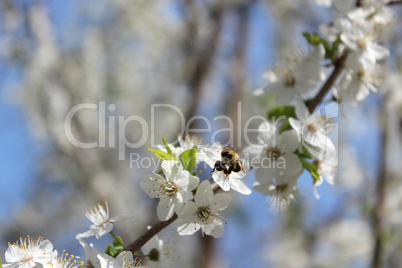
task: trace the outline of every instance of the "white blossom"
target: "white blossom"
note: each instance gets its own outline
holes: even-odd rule
[[[261,168],[265,171],[264,177],[268,177],[272,179],[279,175],[292,176],[299,173],[303,168],[298,156],[294,152],[299,148],[300,142],[300,138],[297,132],[293,130],[286,131],[277,137],[277,126],[269,122],[263,122],[258,129],[258,138],[259,144],[252,145],[245,148],[244,153],[249,155],[252,160],[250,160],[251,163],[258,162],[254,160],[258,160],[259,166],[252,166],[258,169]]]
[[[377,44],[375,34],[372,32],[362,28],[356,23],[344,17],[334,20],[334,26],[321,25],[320,28],[321,33],[331,42],[335,41],[339,37],[346,47],[351,50],[346,60],[346,66],[351,69],[357,71],[363,69],[372,67],[378,60],[382,60],[389,55],[389,50],[381,45]]]
[[[103,253],[97,255],[101,265],[100,268],[129,268],[142,267],[139,262],[138,262],[133,258],[133,254],[131,252],[127,251],[123,251],[115,258]]]
[[[325,55],[325,50],[322,44],[319,44],[311,55],[300,60],[296,57],[286,62],[284,67],[278,67],[271,72],[270,79],[270,83],[264,87],[264,91],[268,93],[276,93],[276,102],[283,104],[287,104],[293,101],[298,94],[306,94],[312,90],[316,89],[319,82],[325,81],[325,74],[324,69],[321,65]]]
[[[260,168],[256,170],[256,181],[253,186],[254,190],[255,190],[271,197],[269,204],[275,203],[278,208],[283,208],[288,206],[295,198],[298,194],[299,190],[297,186],[297,182],[301,172],[297,174],[290,176],[283,175],[279,174],[274,177],[267,175],[269,172],[264,168]]]
[[[332,156],[336,155],[335,147],[329,136],[336,128],[337,124],[331,116],[321,115],[319,111],[311,115],[308,110],[306,106],[303,102],[300,101],[296,103],[296,113],[297,119],[289,118],[289,122],[292,127],[300,136],[304,144],[314,156],[318,157],[320,160],[324,160],[323,158],[330,155]]]
[[[206,234],[218,238],[222,236],[224,232],[224,228],[222,220],[225,220],[219,212],[227,208],[231,200],[230,194],[221,193],[214,195],[209,181],[203,181],[198,188],[193,201],[190,201],[185,204],[179,215],[179,226],[177,230],[180,235],[191,235],[201,229],[203,234]]]
[[[171,160],[173,161],[162,161],[162,168],[165,178],[158,174],[153,174],[149,175],[142,180],[140,184],[141,188],[146,192],[146,194],[153,198],[160,198],[157,208],[157,216],[161,221],[165,221],[171,218],[182,206],[191,190],[195,189],[199,183],[199,179],[195,176],[191,175],[189,171],[183,170],[183,165],[179,162]]]
[[[21,239],[13,244],[9,243],[7,251],[5,253],[5,259],[7,263],[1,265],[5,268],[29,268],[34,267],[38,264],[44,265],[52,261],[57,254],[57,252],[54,252],[52,243],[48,240],[44,240],[40,236],[37,241],[28,236],[27,238],[19,238]]]
[[[57,256],[58,252],[56,251],[55,250],[55,255],[56,255],[51,261],[44,265],[45,268],[74,268],[84,264],[84,262],[82,261],[78,261],[76,260],[74,255],[71,255],[67,253],[63,250],[61,256]]]
[[[381,27],[388,26],[392,22],[393,22],[395,18],[395,14],[392,9],[386,6],[384,1],[377,1],[352,10],[347,14],[348,17],[359,25],[359,27],[366,29],[366,31],[374,31],[377,27]]]
[[[375,68],[363,68],[359,71],[355,71],[350,69],[345,72],[344,73],[339,82],[338,87],[334,92],[334,93],[340,101],[353,103],[357,101],[361,101],[365,99],[370,93],[370,91],[377,92],[375,85],[378,80],[378,74]]]
[[[88,265],[86,266],[99,267],[101,266],[100,261],[97,256],[97,255],[101,253],[96,249],[92,243],[88,246],[88,245],[82,238],[78,238],[79,243],[83,246],[85,255],[85,263]]]
[[[319,180],[314,183],[314,194],[317,199],[319,199],[320,195],[318,194],[317,187],[321,185],[325,179],[330,185],[334,185],[336,180],[336,178],[335,177],[338,169],[328,164],[317,159],[313,162],[318,166],[318,171],[320,175]]]
[[[172,244],[168,241],[164,241],[157,236],[159,235],[154,235],[141,249],[144,255],[148,255],[149,261],[147,267],[150,268],[158,268],[162,267],[168,263],[177,259],[177,256],[175,255],[175,251]]]
[[[124,220],[128,218],[127,216],[120,216],[112,218],[109,217],[109,212],[108,203],[105,199],[105,207],[98,203],[94,208],[89,211],[85,212],[86,217],[93,223],[88,231],[81,233],[76,236],[77,239],[83,238],[90,237],[95,235],[97,239],[112,231],[114,222],[120,221]]]

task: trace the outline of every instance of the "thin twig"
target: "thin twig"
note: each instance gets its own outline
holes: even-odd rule
[[[124,251],[130,251],[134,254],[137,251],[144,245],[154,236],[172,223],[178,218],[178,214],[174,214],[173,217],[168,220],[163,222],[159,221],[152,225],[150,229],[148,230],[125,248]],[[212,186],[211,184],[214,193],[221,189],[220,188],[215,182]],[[189,200],[192,201],[193,199]]]
[[[323,99],[330,90],[341,73],[342,73],[347,56],[348,52],[344,50],[344,52],[341,56],[334,64],[334,68],[331,74],[316,96],[311,101],[308,106],[310,113],[313,113],[314,111],[322,101]]]

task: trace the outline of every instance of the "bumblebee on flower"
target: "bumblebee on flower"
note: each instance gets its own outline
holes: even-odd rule
[[[224,191],[228,191],[232,189],[241,193],[247,195],[251,193],[251,191],[242,180],[247,173],[244,168],[244,165],[239,156],[234,150],[228,148],[224,149],[219,143],[216,143],[209,148],[202,148],[203,152],[205,155],[205,161],[212,169],[212,178]]]

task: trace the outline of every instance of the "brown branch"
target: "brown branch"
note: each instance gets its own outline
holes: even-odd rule
[[[390,1],[386,2],[386,6],[387,5],[402,4],[402,0],[388,0]]]
[[[188,49],[191,54],[196,56],[194,69],[190,75],[188,82],[190,88],[193,94],[189,110],[186,117],[188,119],[194,116],[198,107],[199,101],[202,95],[202,88],[209,73],[212,68],[214,60],[217,50],[223,26],[223,19],[225,11],[225,7],[219,7],[211,10],[211,19],[214,24],[210,38],[207,43],[208,45],[205,50],[196,49],[197,45],[195,44],[196,40],[194,35],[198,30],[198,25],[194,22],[194,18],[189,18],[188,24],[187,35]],[[187,0],[186,2],[189,10],[194,10],[194,4],[192,0]],[[191,13],[196,14],[196,10]]]
[[[375,239],[375,244],[373,257],[371,267],[374,268],[378,268],[382,267],[382,259],[384,248],[383,233],[384,235],[384,219],[383,221],[386,206],[385,201],[385,195],[387,182],[386,173],[386,167],[387,151],[388,143],[387,128],[388,123],[386,112],[383,112],[384,116],[380,117],[380,122],[382,130],[380,140],[381,138],[381,153],[380,157],[381,161],[378,175],[377,180],[376,191],[377,199],[375,204],[375,208],[373,212],[373,232]],[[385,111],[385,99],[383,102],[383,110]]]
[[[323,99],[332,87],[339,76],[342,73],[347,56],[348,52],[344,50],[344,52],[340,58],[334,63],[334,68],[331,74],[316,96],[310,102],[308,105],[308,108],[310,112],[311,113],[315,112],[314,111],[322,101]]]
[[[134,254],[137,251],[150,240],[150,239],[172,223],[178,218],[178,214],[174,214],[173,217],[168,220],[163,222],[159,221],[152,225],[150,229],[147,230],[144,234],[139,237],[125,248],[124,251],[130,251]],[[212,186],[211,184],[214,193],[215,193],[220,190],[220,188],[215,182]],[[194,199],[194,198],[190,200],[188,201],[193,201]]]

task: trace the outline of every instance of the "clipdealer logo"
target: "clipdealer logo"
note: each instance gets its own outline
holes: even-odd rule
[[[169,104],[150,104],[150,120],[147,121],[145,118],[138,115],[125,116],[107,115],[116,110],[116,105],[110,104],[106,106],[106,102],[99,102],[98,104],[92,103],[85,103],[79,104],[70,109],[66,116],[64,125],[66,137],[71,144],[77,147],[85,149],[96,148],[118,148],[119,160],[125,160],[127,147],[133,149],[142,147],[150,141],[150,146],[155,149],[161,142],[155,140],[157,128],[156,123],[157,113],[161,113],[172,112],[176,114],[176,118],[180,123],[180,127],[177,133],[184,137],[189,134],[201,136],[206,134],[210,135],[209,142],[201,144],[204,146],[209,146],[217,142],[221,142],[218,136],[223,133],[228,137],[227,142],[221,146],[226,147],[237,147],[242,148],[242,140],[244,137],[245,146],[251,146],[255,148],[262,148],[264,144],[253,143],[250,139],[250,133],[260,133],[261,129],[250,128],[250,124],[255,121],[259,124],[269,121],[265,117],[257,115],[249,118],[243,124],[242,119],[242,107],[239,101],[237,105],[238,121],[234,123],[230,117],[222,115],[216,116],[211,120],[204,116],[198,115],[188,119],[187,124],[183,112],[176,106]],[[98,135],[97,140],[89,141],[83,141],[73,135],[74,129],[73,123],[74,117],[80,117],[80,113],[85,110],[95,112]],[[134,143],[128,139],[126,129],[129,125],[137,124],[140,136]],[[308,144],[302,143],[308,148],[313,151],[317,151],[317,156],[324,155],[323,148],[315,148]],[[276,125],[283,123],[288,118],[281,116],[270,123]],[[212,129],[218,122],[230,126],[212,131]],[[192,128],[190,127],[195,120],[206,127],[203,128]],[[320,109],[320,114],[319,118],[324,118],[327,110],[332,110],[324,107]],[[276,144],[277,135],[272,135],[272,143]],[[180,142],[176,140],[170,143],[175,146]],[[309,117],[309,121],[318,115],[314,114]],[[303,129],[310,126],[303,125]],[[237,126],[236,130],[233,125]],[[107,136],[108,132],[108,140],[106,140]],[[236,136],[237,140],[233,137]]]

